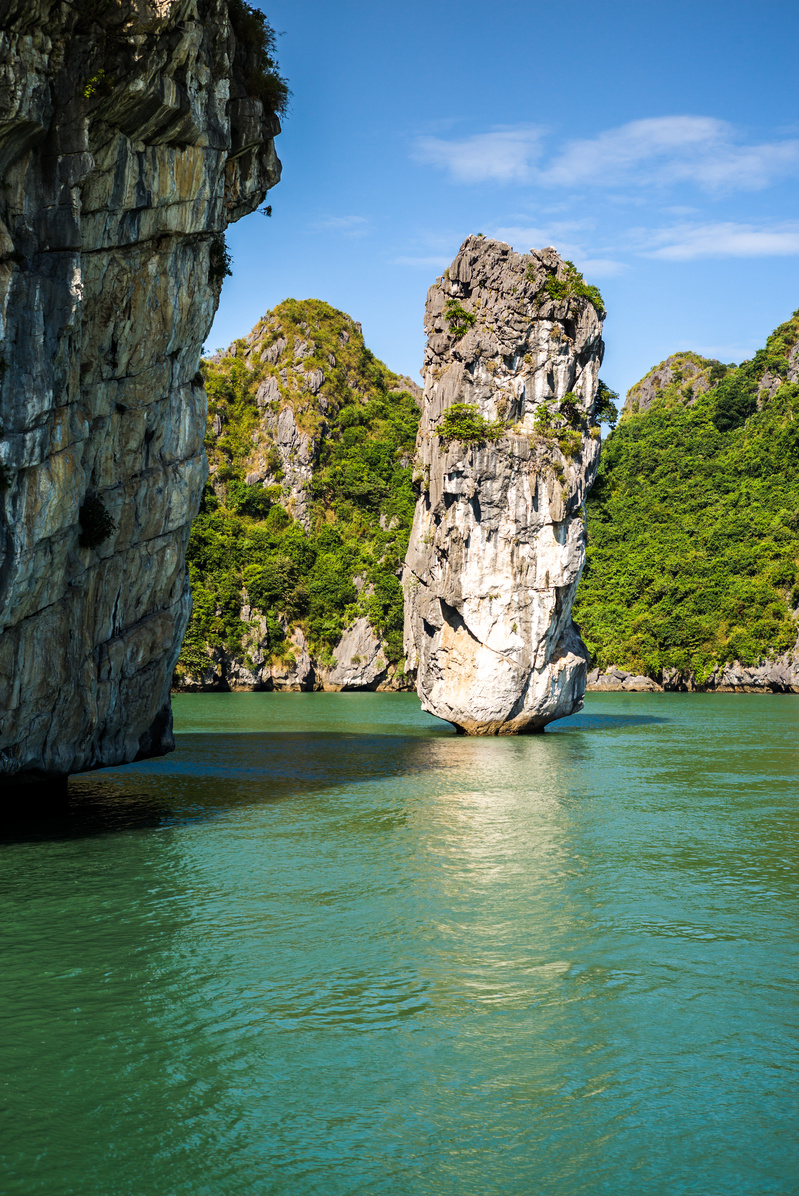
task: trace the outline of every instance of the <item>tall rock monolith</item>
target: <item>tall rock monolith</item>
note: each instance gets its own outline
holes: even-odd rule
[[[422,707],[470,735],[536,732],[581,708],[589,657],[570,615],[585,555],[584,499],[596,473],[600,449],[597,404],[603,310],[600,294],[551,248],[519,255],[507,244],[473,235],[466,240],[448,271],[429,290],[426,306],[425,394],[417,444],[416,475],[420,490],[404,573],[406,668],[415,670]]]

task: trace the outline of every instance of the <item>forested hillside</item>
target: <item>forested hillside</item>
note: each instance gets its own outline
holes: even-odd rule
[[[694,674],[699,684],[727,660],[751,666],[786,651],[796,642],[799,583],[799,311],[769,337],[766,347],[739,367],[727,367],[692,354],[680,354],[657,367],[631,390],[619,425],[604,444],[598,478],[588,502],[588,555],[574,613],[599,668],[613,665],[658,679],[668,669]]]
[[[410,468],[419,416],[416,385],[390,372],[365,346],[359,324],[321,301],[286,301],[265,316],[248,337],[202,363],[209,403],[207,445],[210,475],[199,517],[193,526],[188,556],[195,606],[178,665],[177,686],[182,688],[373,687],[382,682],[402,685],[402,594],[398,576],[407,545],[414,505]]]

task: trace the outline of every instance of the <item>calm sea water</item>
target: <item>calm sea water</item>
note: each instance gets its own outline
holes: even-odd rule
[[[162,760],[74,779],[69,810],[4,826],[0,850],[0,1105],[0,1190],[4,1195],[221,1196],[378,1194],[396,1196],[589,1196],[629,1194],[727,1196],[799,1193],[797,1054],[799,698],[720,695],[592,695],[584,712],[533,738],[463,739],[421,712],[413,695],[243,694],[176,698],[177,753]]]

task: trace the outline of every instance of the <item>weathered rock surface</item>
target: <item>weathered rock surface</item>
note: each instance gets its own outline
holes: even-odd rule
[[[601,321],[593,302],[579,294],[564,294],[570,271],[552,248],[522,256],[503,243],[470,236],[446,274],[429,290],[426,309],[425,393],[417,449],[420,489],[405,573],[407,667],[417,669],[417,689],[424,708],[470,734],[503,734],[536,731],[582,707],[588,655],[572,622],[571,608],[584,560],[585,542],[583,503],[599,462],[599,430],[592,425],[602,353]],[[446,410],[458,403],[472,405],[489,425],[502,424],[500,439],[471,442],[440,438]]]
[[[264,649],[268,639],[267,620],[246,605],[241,612],[242,621],[248,626],[242,654],[235,654],[218,647],[210,650],[208,668],[203,671],[177,670],[173,683],[175,692],[196,693],[205,692],[270,691],[294,692],[389,691],[407,690],[412,688],[404,673],[393,663],[387,661],[386,646],[365,617],[358,617],[343,633],[333,649],[332,661],[324,662],[313,655],[302,628],[289,626],[285,618],[281,620],[286,637],[286,649],[278,659]]]
[[[249,90],[254,67],[251,49],[235,40],[226,0],[112,0],[109,5],[75,5],[45,0],[12,0],[4,5],[0,44],[0,307],[3,487],[0,514],[0,776],[31,781],[162,753],[172,748],[169,686],[191,604],[183,556],[205,478],[205,395],[197,366],[215,309],[225,268],[223,229],[260,203],[281,172],[272,141],[279,122]]]
[[[675,402],[691,406],[731,369],[715,359],[707,359],[689,350],[673,354],[651,370],[627,392],[624,412],[643,413],[655,404]]]

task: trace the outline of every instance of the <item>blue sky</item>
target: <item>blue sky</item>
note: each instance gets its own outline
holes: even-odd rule
[[[418,377],[423,351],[422,317],[426,291],[472,231],[500,237],[521,251],[552,243],[601,288],[608,309],[604,379],[622,393],[667,354],[685,348],[736,363],[753,354],[771,330],[799,306],[799,174],[799,6],[795,0],[660,0],[524,3],[511,0],[386,4],[356,0],[260,0],[278,37],[279,59],[294,95],[277,144],[284,178],[268,197],[274,216],[250,215],[227,232],[234,263],[207,346],[212,350],[247,332],[263,313],[285,297],[324,299],[362,322],[367,345],[393,369]]]

